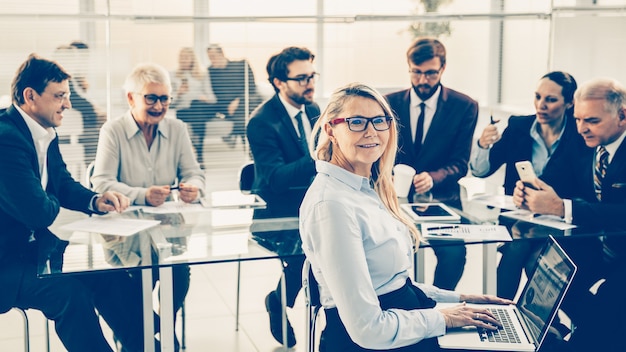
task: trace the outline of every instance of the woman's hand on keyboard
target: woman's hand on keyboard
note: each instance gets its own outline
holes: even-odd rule
[[[501,298],[493,295],[484,295],[460,294],[460,301],[469,303],[490,304],[501,304],[503,305],[514,304],[514,302],[508,299]]]
[[[463,303],[459,305],[449,308],[438,309],[443,314],[446,325],[446,328],[455,328],[467,326],[474,326],[490,330],[496,330],[501,325],[487,309],[470,307]]]

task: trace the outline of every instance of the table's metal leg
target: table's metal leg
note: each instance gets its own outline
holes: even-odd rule
[[[483,293],[497,295],[497,243],[483,244]]]
[[[237,261],[237,282],[236,303],[236,324],[235,331],[238,331],[239,323],[240,303],[240,295],[241,275],[241,261]]]
[[[161,350],[164,352],[174,352],[174,341],[175,337],[174,328],[173,288],[172,267],[159,267],[160,297],[160,324]]]
[[[425,256],[424,248],[420,247],[416,253],[414,255],[414,280],[415,282],[424,283],[425,281],[425,260],[424,256]]]
[[[144,352],[155,352],[154,337],[155,334],[154,329],[154,323],[153,308],[152,293],[153,289],[152,282],[152,268],[141,270],[142,279],[143,311],[144,335]]]
[[[282,318],[282,327],[283,345],[284,351],[288,350],[287,328],[287,324],[286,301],[286,286],[284,270],[281,273],[281,296]],[[281,260],[281,265],[283,265],[282,262]]]

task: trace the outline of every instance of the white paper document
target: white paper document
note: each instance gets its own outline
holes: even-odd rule
[[[62,230],[73,231],[91,232],[103,234],[123,236],[130,236],[146,229],[159,225],[161,221],[155,220],[132,219],[115,217],[105,217],[93,216],[67,224],[61,227]]]
[[[506,195],[488,195],[482,194],[484,195],[479,195],[472,198],[470,202],[474,202],[486,205],[491,207],[496,208],[511,210],[516,210],[517,208],[513,202],[513,197]]]
[[[559,217],[550,215],[544,215],[534,214],[529,211],[525,210],[516,210],[514,211],[504,212],[500,215],[523,221],[537,224],[561,230],[565,230],[569,229],[576,228],[576,225],[565,223],[564,220]]]
[[[266,203],[262,198],[255,194],[245,194],[238,190],[233,191],[221,191],[211,192],[210,198],[207,198],[210,202],[209,206],[215,208],[266,208]]]
[[[507,242],[512,240],[511,236],[507,228],[501,225],[479,225],[461,224],[439,223],[425,223],[421,225],[422,234],[425,239],[457,239],[481,241],[481,240],[490,241],[500,241]]]

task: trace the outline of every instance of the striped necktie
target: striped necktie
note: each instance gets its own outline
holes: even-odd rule
[[[609,154],[607,150],[601,145],[596,154],[596,162],[594,168],[594,188],[596,197],[600,202],[602,199],[602,183],[605,176],[608,165]]]

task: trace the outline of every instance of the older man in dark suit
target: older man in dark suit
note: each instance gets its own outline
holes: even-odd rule
[[[262,104],[254,113],[247,127],[247,135],[255,165],[255,178],[253,189],[267,202],[267,209],[255,210],[254,218],[293,217],[298,216],[299,206],[316,172],[310,149],[311,132],[314,121],[320,114],[320,109],[313,100],[317,75],[313,67],[314,56],[307,48],[289,47],[271,57],[267,65],[269,80],[276,92],[272,98]],[[301,275],[303,263],[303,256],[283,258],[286,289],[286,305],[292,308],[301,286]],[[267,243],[279,253],[300,248],[298,230],[255,234],[261,242]],[[281,286],[279,282],[277,289],[269,293],[265,302],[270,318],[270,325],[272,334],[276,340],[282,343],[283,339],[282,333]],[[295,335],[288,321],[287,341],[289,348],[296,344]]]
[[[478,115],[478,103],[462,93],[442,86],[441,77],[446,67],[446,51],[442,43],[435,39],[425,38],[414,42],[407,51],[407,58],[412,88],[386,95],[391,107],[398,116],[400,128],[399,148],[395,164],[408,164],[418,171],[413,180],[413,188],[409,194],[409,200],[413,199],[414,194],[431,194],[434,199],[458,206],[460,202],[458,180],[467,174],[472,138]],[[438,261],[433,284],[437,287],[454,290],[464,271],[466,250],[464,246],[434,247]]]
[[[623,303],[624,283],[626,276],[626,203],[626,142],[626,91],[622,85],[615,81],[607,79],[597,79],[585,83],[575,93],[574,116],[578,130],[590,148],[586,154],[580,156],[580,171],[573,176],[578,183],[578,199],[561,199],[552,187],[537,178],[534,190],[517,181],[513,201],[519,207],[528,209],[534,213],[560,216],[566,221],[590,229],[597,229],[610,234],[602,238],[602,248],[596,253],[590,248],[573,258],[581,272],[596,274],[596,279],[605,279],[594,295],[589,292],[589,286],[583,287],[579,284],[565,296],[564,307],[577,327],[570,340],[571,350],[582,351],[596,350],[609,351],[623,351],[622,333],[625,327],[626,304]],[[585,275],[585,283],[596,282]]]
[[[135,301],[141,295],[140,291],[125,290],[127,273],[53,277],[44,279],[37,278],[39,260],[47,259],[51,270],[59,270],[65,244],[47,229],[55,220],[61,207],[87,213],[122,212],[128,205],[128,199],[117,192],[95,193],[85,188],[71,178],[61,157],[55,128],[61,124],[64,110],[71,108],[69,82],[70,76],[56,63],[31,54],[18,70],[12,84],[13,105],[0,114],[0,227],[0,313],[14,307],[37,309],[54,322],[57,334],[68,351],[112,351],[102,333],[95,307],[129,351],[143,351],[141,311],[134,310],[132,306],[142,306]]]

